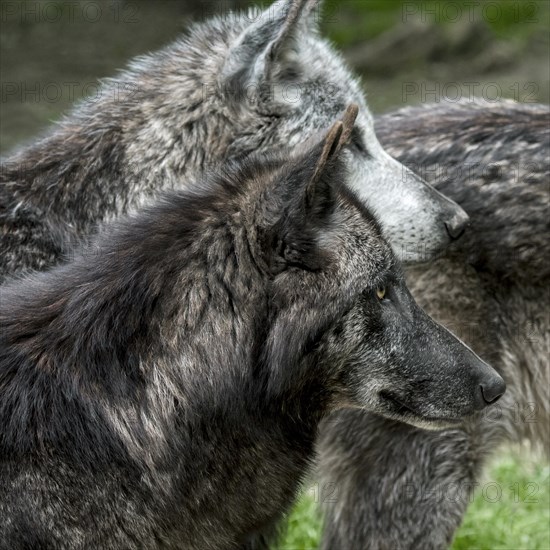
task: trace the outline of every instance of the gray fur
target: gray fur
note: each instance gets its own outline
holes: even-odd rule
[[[301,147],[287,163],[276,157],[251,158],[189,184],[188,191],[172,192],[134,217],[118,220],[67,264],[6,284],[0,292],[0,546],[4,549],[175,548],[228,549],[247,544],[258,531],[269,533],[288,509],[313,456],[317,426],[324,415],[341,407],[357,407],[427,425],[450,426],[487,405],[488,387],[494,401],[505,389],[499,374],[419,309],[406,289],[398,264],[374,217],[345,184],[345,147],[357,109],[352,107],[322,140]]]
[[[387,150],[463,207],[471,217],[471,229],[439,261],[407,271],[407,280],[416,299],[431,315],[458,335],[500,372],[510,388],[497,410],[465,423],[461,428],[437,433],[424,431],[355,410],[339,413],[324,426],[320,440],[320,470],[323,480],[337,485],[335,502],[327,506],[323,549],[441,549],[449,547],[486,460],[503,441],[521,442],[524,437],[547,453],[550,448],[550,324],[548,311],[550,266],[549,191],[550,110],[547,106],[481,102],[431,105],[406,109],[376,119],[377,132]]]
[[[175,188],[206,169],[253,153],[279,153],[286,156],[315,133],[327,128],[350,102],[359,104],[360,112],[347,160],[351,174],[350,184],[378,216],[399,257],[414,261],[426,259],[452,241],[446,225],[456,237],[468,221],[463,211],[412,174],[405,175],[404,167],[389,156],[379,145],[361,87],[329,43],[319,36],[311,11],[316,3],[309,0],[280,0],[256,20],[240,14],[228,14],[193,27],[188,34],[161,51],[134,60],[124,72],[104,82],[96,99],[81,104],[43,137],[6,158],[0,168],[0,277],[29,268],[42,269],[58,262],[75,240],[96,230],[97,225],[146,204],[162,190]]]

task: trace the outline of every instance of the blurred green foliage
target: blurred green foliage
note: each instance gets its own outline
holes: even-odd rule
[[[451,550],[550,550],[550,467],[539,462],[528,463],[514,455],[506,455],[494,464],[487,477],[482,481],[461,527],[458,531]],[[289,518],[288,530],[277,550],[310,550],[318,548],[320,538],[322,521],[313,491],[309,490],[303,493]]]
[[[403,82],[427,82],[431,90],[436,83],[457,82],[473,82],[498,84],[504,97],[516,97],[509,90],[527,87],[538,90],[531,100],[547,103],[550,96],[548,62],[548,26],[550,22],[550,1],[545,0],[323,0],[322,29],[339,47],[359,74],[365,78],[371,109],[376,113],[420,101],[416,97],[403,100]],[[85,0],[29,0],[25,1],[1,0],[2,28],[0,35],[0,68],[5,92],[15,87],[17,93],[6,93],[0,105],[0,153],[35,135],[52,121],[57,119],[90,90],[88,85],[113,74],[136,55],[156,50],[169,43],[188,27],[191,21],[199,21],[230,9],[244,9],[261,4],[268,6],[272,0],[104,0],[89,2]],[[65,90],[52,100],[42,95],[35,101],[32,90],[59,85]],[[67,93],[64,83],[78,83],[73,93]],[[95,6],[99,6],[101,16],[95,21]]]
[[[492,0],[488,2],[480,0],[324,0],[324,26],[334,41],[344,47],[370,39],[397,25],[416,19],[429,24],[448,25],[470,21],[484,21],[497,37],[508,39],[525,39],[537,30],[547,28],[550,23],[550,2],[546,0]]]

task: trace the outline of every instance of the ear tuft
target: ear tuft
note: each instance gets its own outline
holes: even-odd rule
[[[325,169],[327,162],[336,155],[339,149],[341,139],[344,129],[343,121],[337,121],[329,130],[325,138],[322,151],[316,165],[315,170],[308,187],[308,196],[310,192],[309,188],[314,188]]]
[[[307,206],[313,204],[315,197],[315,191],[322,175],[326,170],[328,163],[339,154],[342,148],[349,142],[359,110],[357,104],[350,104],[346,109],[341,120],[335,122],[328,132],[324,140],[322,150],[315,167],[313,175],[307,186],[305,197]]]
[[[358,116],[359,108],[357,104],[351,103],[347,108],[344,114],[342,121],[343,127],[343,131],[340,140],[339,147],[338,151],[346,144],[349,142],[355,122]]]
[[[322,0],[307,0],[307,8],[308,12],[310,12],[316,9],[320,8],[320,7]]]
[[[342,148],[349,142],[359,110],[358,104],[350,104],[344,113],[343,118],[332,125],[325,138],[322,151],[316,165],[314,173],[309,183],[307,190],[307,197],[309,202],[313,197],[315,187],[326,168],[328,162],[333,158],[338,155]]]
[[[224,81],[236,86],[258,85],[266,83],[270,84],[274,75],[287,61],[285,57],[286,52],[291,49],[301,32],[306,31],[309,18],[308,11],[312,0],[278,0],[263,12],[257,21],[247,27],[230,50],[220,76]]]
[[[321,16],[321,9],[323,0],[308,0],[306,8],[306,16],[311,20],[310,26],[314,29],[318,29]]]
[[[319,140],[292,164],[289,171],[276,187],[274,207],[270,205],[269,212],[276,212],[274,217],[277,221],[270,224],[268,243],[277,243],[275,247],[271,245],[266,247],[271,253],[269,264],[279,270],[292,266],[310,270],[320,269],[321,249],[318,238],[331,222],[331,215],[337,203],[337,194],[334,187],[343,182],[345,176],[339,172],[345,169],[344,165],[338,162],[338,156],[345,144],[349,141],[358,112],[358,106],[352,103],[345,111],[341,119],[334,122],[323,139]]]
[[[283,24],[278,34],[269,47],[269,51],[267,55],[267,66],[269,66],[277,60],[282,55],[282,51],[292,36],[302,19],[303,14],[309,3],[308,0],[294,0],[286,8],[286,16]]]

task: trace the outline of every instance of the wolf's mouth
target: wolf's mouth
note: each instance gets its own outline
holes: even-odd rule
[[[390,392],[382,390],[379,395],[385,403],[389,405],[392,415],[396,415],[405,419],[412,417],[412,419],[416,419],[422,422],[424,422],[450,426],[462,423],[462,419],[443,417],[436,417],[430,416],[420,413],[403,403],[403,401]]]
[[[399,414],[404,413],[414,414],[416,416],[420,416],[412,409],[406,405],[392,394],[386,391],[382,391],[378,394],[383,400],[391,404],[393,409]]]

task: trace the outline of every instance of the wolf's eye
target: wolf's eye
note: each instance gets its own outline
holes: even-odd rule
[[[380,286],[378,288],[377,286],[376,293],[377,297],[379,300],[383,300],[386,296],[386,287]]]

